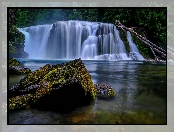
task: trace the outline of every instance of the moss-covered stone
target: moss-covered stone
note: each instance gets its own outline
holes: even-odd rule
[[[9,98],[10,96],[9,103],[9,109],[13,109],[27,107],[25,106],[30,105],[43,110],[55,110],[61,112],[63,112],[71,110],[79,106],[84,105],[89,103],[96,98],[97,94],[101,95],[98,93],[99,89],[98,85],[94,85],[92,81],[91,77],[84,65],[82,61],[79,59],[77,59],[63,64],[51,65],[47,64],[43,67],[42,67],[37,70],[30,73],[17,84],[10,89],[9,92]],[[100,90],[103,91],[108,94],[106,95],[109,96],[114,96],[115,94],[113,88],[107,85],[105,85],[105,88]],[[20,103],[20,98],[24,102]],[[26,95],[27,99],[23,99],[26,97],[23,95]]]
[[[20,62],[13,58],[9,58],[9,70],[8,74],[11,75],[16,75],[27,74],[31,72],[32,71],[28,68],[26,68],[22,66],[20,66]]]
[[[44,77],[48,72],[53,70],[53,67],[51,65],[47,64],[44,66],[39,68],[39,69],[32,72],[28,74],[25,78],[21,79],[21,81],[19,82],[21,86],[19,87],[24,88],[25,88],[29,86],[34,84],[38,84],[41,80],[41,79],[45,78]]]
[[[9,58],[9,66],[19,66],[20,64],[20,62],[13,58]]]
[[[9,75],[18,75],[27,74],[31,72],[32,71],[28,68],[26,68],[22,66],[9,66]]]
[[[111,97],[115,95],[116,94],[113,88],[111,88],[113,87],[105,84],[94,84],[95,89],[96,87],[97,92],[97,96],[102,97]]]
[[[16,96],[9,99],[9,109],[23,108],[27,106],[29,103],[30,98],[31,100],[32,94],[26,94],[24,95]]]
[[[39,108],[46,109],[53,109],[60,110],[60,108],[64,110],[67,108],[70,109],[75,106],[76,107],[83,104],[84,102],[87,103],[96,98],[96,90],[93,84],[91,77],[88,72],[84,65],[80,59],[76,59],[78,60],[71,61],[71,62],[60,65],[54,65],[52,66],[48,64],[41,68],[28,74],[28,75],[12,88],[9,90],[10,102],[9,109],[21,108],[26,106],[29,102],[34,105]],[[25,105],[19,105],[19,98],[23,99],[23,93],[28,94],[23,90],[26,89],[32,85],[35,85],[38,84],[38,88],[35,88],[35,89],[31,95],[30,101],[27,99],[22,103],[27,104]],[[57,102],[59,105],[55,106]],[[17,104],[15,105],[16,100]]]

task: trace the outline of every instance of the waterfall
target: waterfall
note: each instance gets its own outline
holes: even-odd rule
[[[80,58],[84,59],[107,60],[131,60],[135,58],[131,57],[128,57],[128,54],[126,52],[125,46],[123,42],[120,37],[119,32],[116,27],[112,24],[98,22],[94,22],[78,21],[71,20],[69,21],[59,21],[53,24],[41,25],[33,26],[22,28],[17,29],[22,32],[25,36],[25,46],[24,50],[29,54],[29,58],[48,59],[71,59]],[[139,53],[138,49],[132,48],[131,52],[135,53]],[[133,41],[128,37],[128,41],[132,41],[130,45],[133,48]],[[137,60],[141,59],[139,57]]]
[[[39,25],[37,26],[32,26],[29,28],[19,28],[18,30],[22,32],[25,36],[25,45],[24,50],[28,53],[30,58],[42,58],[46,57],[44,51],[47,44],[48,39],[49,35],[48,37],[50,31],[52,27],[51,25]]]
[[[98,41],[99,40],[97,44],[100,45],[97,47],[102,47],[98,49],[100,49],[100,53],[98,55],[94,56],[94,59],[101,60],[130,60],[133,58],[129,58],[126,52],[126,50],[124,44],[119,35],[119,32],[113,24],[109,24],[103,23],[100,25],[102,27],[98,30],[102,30],[99,34],[98,39],[99,37]]]
[[[129,55],[135,60],[144,60],[144,57],[140,54],[138,49],[135,43],[133,42],[132,37],[129,31],[127,31],[127,37],[130,47],[130,51]]]
[[[86,28],[88,32],[88,36],[86,40],[82,43],[82,51],[81,58],[84,59],[94,59],[94,58],[97,54],[97,47],[98,39],[96,35],[96,32],[99,26],[99,24],[87,23],[89,24],[84,27],[85,28]]]

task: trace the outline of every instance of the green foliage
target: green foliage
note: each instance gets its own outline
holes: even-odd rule
[[[18,28],[30,26],[34,24],[36,20],[36,17],[40,14],[41,10],[42,9],[25,9],[21,8],[23,9],[16,9],[14,10],[15,14],[15,18],[17,22],[16,25]]]
[[[24,34],[21,33],[16,27],[17,26],[13,26],[9,28],[9,41],[8,39],[9,43],[9,52],[12,56],[12,54],[17,54],[18,50],[16,47],[18,45],[23,45],[24,43],[24,38],[25,40]]]
[[[135,19],[138,26],[147,29],[148,35],[148,39],[159,46],[166,50],[166,44],[167,40],[166,36],[167,28],[167,8],[157,8],[149,9],[144,8],[146,9],[140,9],[135,11],[136,15],[135,14]]]
[[[150,48],[136,37],[133,33],[132,36],[132,37],[135,44],[137,44],[137,47],[142,55],[146,58],[151,59],[149,58],[154,58],[153,54],[152,53]]]

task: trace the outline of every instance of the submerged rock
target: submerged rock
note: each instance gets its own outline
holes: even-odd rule
[[[23,74],[27,74],[31,72],[31,70],[22,66],[9,66],[9,75],[14,75]]]
[[[111,86],[104,84],[94,84],[95,89],[96,87],[97,92],[97,96],[102,97],[111,97],[115,95],[116,94],[112,87],[113,86]]]
[[[9,58],[9,73],[7,74],[12,75],[25,74],[27,74],[31,72],[32,71],[28,68],[26,68],[22,66],[20,66],[20,62],[13,58]]]
[[[13,58],[9,58],[9,66],[19,66],[20,64],[20,62]]]

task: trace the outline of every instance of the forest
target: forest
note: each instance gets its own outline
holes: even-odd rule
[[[167,42],[167,8],[124,8],[118,7],[120,8],[15,8],[13,9],[15,14],[15,26],[18,28],[37,25],[48,24],[52,24],[56,22],[57,21],[66,21],[71,20],[88,21],[97,22],[110,23],[114,24],[115,20],[119,20],[123,25],[129,28],[130,27],[136,28],[138,32],[142,32],[139,34],[144,34],[147,39],[154,43],[158,46],[165,50],[166,50]],[[142,42],[138,40],[133,36],[134,41],[139,45],[139,49],[142,54],[146,57],[153,58],[152,55],[153,56],[151,51],[148,47],[147,45],[142,44]],[[124,36],[123,39],[124,41]]]

